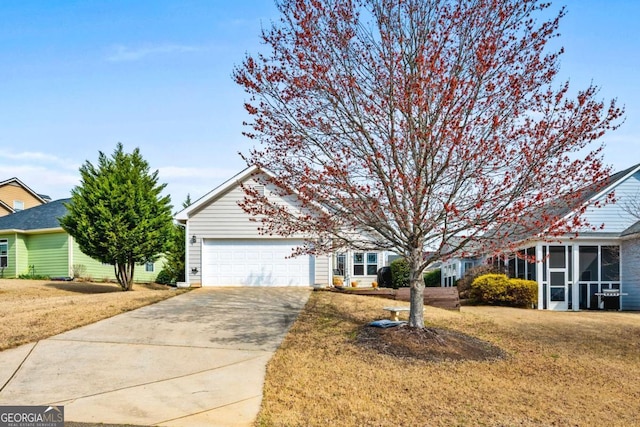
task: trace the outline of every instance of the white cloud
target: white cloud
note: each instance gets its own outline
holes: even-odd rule
[[[188,179],[195,178],[201,180],[217,180],[221,178],[227,179],[233,176],[240,171],[236,169],[212,168],[195,168],[172,166],[166,166],[158,168],[160,179],[172,179]]]
[[[73,173],[53,167],[49,168],[43,166],[23,165],[13,165],[0,163],[0,169],[2,172],[0,179],[8,179],[14,177],[19,179],[36,193],[46,195],[52,198],[53,200],[70,197],[71,189],[80,183],[80,178],[79,173]]]
[[[42,152],[32,151],[17,152],[4,149],[0,149],[0,180],[16,177],[37,193],[48,195],[53,199],[57,199],[70,197],[71,189],[80,183],[79,165],[73,161]]]
[[[66,170],[79,170],[80,165],[67,159],[61,158],[55,155],[39,152],[26,151],[22,152],[16,152],[0,149],[0,163],[4,160],[14,162],[18,162],[29,167],[30,164],[42,165],[48,167],[54,166]],[[17,166],[14,164],[9,164],[7,168],[19,168],[22,166]],[[7,175],[6,167],[2,169],[2,174]]]
[[[138,47],[133,47],[121,45],[116,45],[111,48],[112,53],[107,56],[105,60],[112,62],[120,62],[137,61],[149,56],[176,53],[184,53],[201,51],[203,48],[198,46],[194,46],[174,44],[161,44],[159,45],[146,45]]]
[[[193,168],[173,166],[158,167],[159,175],[159,182],[168,184],[165,190],[165,194],[169,194],[176,211],[182,209],[182,204],[186,199],[188,194],[192,202],[200,198],[212,190],[238,173],[240,169],[233,169],[217,168],[213,167],[209,168]]]

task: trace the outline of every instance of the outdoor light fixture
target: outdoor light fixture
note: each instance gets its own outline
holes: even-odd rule
[[[191,243],[194,244],[196,243],[196,235],[193,235],[191,238]]]
[[[197,274],[198,273],[198,269],[197,267],[193,267],[191,270],[192,275],[193,274]]]

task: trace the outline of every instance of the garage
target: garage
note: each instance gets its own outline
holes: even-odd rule
[[[204,239],[202,245],[202,286],[310,286],[313,282],[314,266],[313,257],[308,255],[291,258],[287,258],[292,252],[293,248],[302,244],[302,240],[282,239],[277,240],[257,239]]]

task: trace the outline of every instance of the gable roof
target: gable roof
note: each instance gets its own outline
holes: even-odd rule
[[[619,235],[622,237],[628,237],[633,235],[640,234],[640,221],[638,221],[625,230]]]
[[[617,186],[640,170],[640,163],[633,166],[613,174],[587,187],[580,191],[582,196],[577,206],[582,207],[589,204],[614,191]],[[555,214],[558,214],[565,219],[570,217],[576,213],[577,209],[570,209],[565,207]]]
[[[589,201],[597,199],[609,193],[620,183],[640,170],[640,163],[626,169],[613,174],[599,182],[589,187],[585,193],[585,201]],[[601,188],[601,191],[594,191],[598,188]]]
[[[46,229],[60,228],[59,218],[67,214],[67,209],[63,203],[68,203],[72,200],[69,198],[54,201],[41,205],[20,211],[6,216],[0,217],[0,231],[7,230],[15,230],[24,231]]]
[[[261,172],[271,176],[270,172],[260,169],[256,166],[250,166],[218,186],[175,215],[174,218],[179,221],[186,221],[190,217],[192,213],[197,212],[202,207],[207,205],[218,197],[239,184],[255,173]]]
[[[20,186],[43,204],[49,202],[50,200],[49,196],[38,194],[16,177],[11,178],[4,181],[0,181],[0,187],[14,183]]]

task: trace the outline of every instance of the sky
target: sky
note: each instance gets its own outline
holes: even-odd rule
[[[70,197],[71,190],[80,183],[79,167],[87,161],[96,165],[99,151],[111,155],[119,141],[127,153],[138,147],[153,171],[157,170],[177,211],[188,195],[196,200],[246,167],[238,152],[248,153],[253,143],[241,134],[246,116],[243,106],[247,94],[230,78],[234,67],[239,65],[247,53],[261,52],[260,31],[279,17],[272,0],[55,0],[4,0],[0,2],[0,181],[16,176],[37,193],[49,195],[53,200]],[[615,132],[605,136],[604,162],[617,172],[640,162],[640,26],[635,22],[640,14],[640,2],[633,0],[552,0],[554,10],[565,4],[569,13],[561,23],[559,44],[567,50],[561,61],[560,80],[569,79],[573,88],[584,88],[592,82],[601,88],[598,98],[605,100],[616,98],[626,108],[625,123]]]

